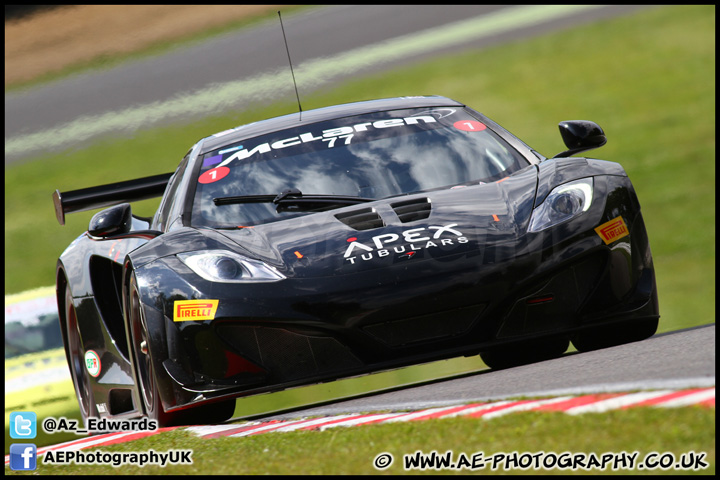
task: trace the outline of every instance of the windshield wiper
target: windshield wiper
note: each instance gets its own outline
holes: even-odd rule
[[[212,199],[215,205],[223,205],[249,203],[272,203],[279,206],[286,205],[316,205],[320,206],[337,205],[349,205],[375,201],[376,199],[370,198],[351,196],[320,194],[304,194],[300,191],[296,189],[290,189],[284,191],[277,195],[254,195],[222,197]]]
[[[374,202],[377,198],[354,197],[343,195],[318,195],[312,194],[308,195],[295,188],[283,191],[276,195],[243,195],[235,197],[225,197],[213,198],[214,205],[229,205],[241,203],[274,203],[279,208],[289,206],[306,207],[311,209],[329,207],[336,205],[354,205],[357,203]]]

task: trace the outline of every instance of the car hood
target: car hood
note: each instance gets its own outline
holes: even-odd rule
[[[218,231],[239,252],[261,260],[276,267],[290,277],[309,277],[342,275],[364,270],[383,268],[405,262],[444,261],[461,256],[476,255],[491,246],[516,241],[526,233],[537,188],[537,169],[532,166],[499,181],[385,199],[365,204],[355,205],[252,227]]]

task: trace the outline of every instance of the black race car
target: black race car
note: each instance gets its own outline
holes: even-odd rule
[[[571,340],[579,352],[644,339],[657,332],[659,313],[653,261],[637,195],[623,168],[618,163],[570,156],[605,144],[604,130],[590,121],[565,121],[558,126],[568,150],[547,159],[487,117],[458,102],[431,95],[368,101],[304,111],[235,128],[198,141],[189,151],[174,173],[54,194],[56,216],[62,225],[65,213],[100,208],[87,229],[62,254],[57,265],[57,300],[67,356],[83,416],[126,418],[147,415],[162,425],[224,421],[232,415],[237,397],[458,356],[479,355],[490,368],[504,368],[563,355]],[[153,218],[134,217],[129,202],[162,196]]]

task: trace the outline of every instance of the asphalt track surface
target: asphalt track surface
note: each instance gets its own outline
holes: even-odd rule
[[[715,385],[715,325],[711,324],[678,331],[658,334],[644,341],[583,353],[572,352],[556,359],[499,371],[484,369],[410,386],[402,386],[386,391],[308,408],[303,408],[262,416],[263,420],[284,419],[361,412],[415,410],[434,407],[525,396],[536,397],[662,389],[680,389],[700,387],[711,387]]]
[[[37,87],[9,93],[5,97],[5,163],[82,144],[103,136],[134,133],[139,130],[165,123],[193,120],[229,110],[242,110],[251,105],[283,100],[295,102],[295,93],[279,22],[274,20],[159,56],[130,62],[111,69],[80,74]],[[526,38],[636,11],[648,6],[598,6],[432,5],[335,5],[320,7],[282,18],[301,96],[356,76],[394,68],[434,57]],[[443,92],[407,92],[411,95]]]

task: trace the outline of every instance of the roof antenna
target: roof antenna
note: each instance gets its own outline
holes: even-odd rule
[[[300,121],[302,117],[302,108],[300,103],[300,99],[293,69],[290,55],[287,41],[280,11],[277,11],[280,22],[284,40],[291,72],[295,89],[296,96],[300,115]]]

